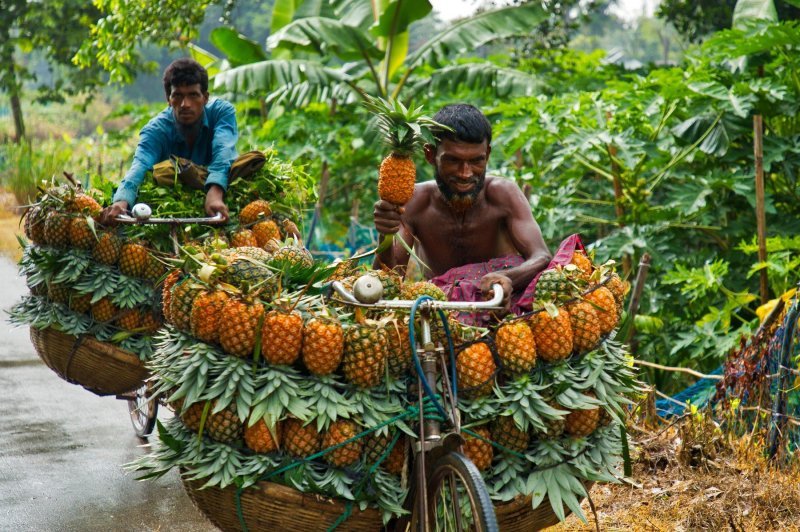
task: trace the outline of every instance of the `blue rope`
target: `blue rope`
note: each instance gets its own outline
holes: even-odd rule
[[[415,348],[416,344],[415,339],[414,324],[415,316],[417,309],[422,302],[429,300],[433,301],[432,297],[424,295],[418,298],[412,305],[410,315],[409,332],[410,344],[410,348],[415,367],[426,395],[431,399],[439,414],[445,419],[450,419],[434,392],[431,388],[425,376]]]

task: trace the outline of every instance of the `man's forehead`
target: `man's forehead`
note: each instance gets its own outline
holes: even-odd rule
[[[480,143],[472,143],[448,139],[444,139],[439,145],[437,151],[437,155],[444,155],[445,154],[457,156],[473,156],[484,154],[488,151],[488,141],[485,140]]]
[[[171,85],[171,93],[175,94],[178,93],[194,93],[192,92],[202,93],[201,85],[198,82],[197,84],[183,85],[175,86],[177,85]]]

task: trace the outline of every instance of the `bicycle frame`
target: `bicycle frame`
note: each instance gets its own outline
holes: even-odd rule
[[[419,438],[414,449],[416,458],[415,462],[416,494],[411,520],[416,522],[417,530],[425,532],[431,529],[428,499],[427,480],[431,473],[431,464],[445,454],[458,451],[465,441],[460,433],[460,415],[445,368],[444,347],[434,345],[431,335],[430,320],[434,313],[441,310],[478,311],[489,311],[502,310],[503,290],[500,284],[493,284],[492,288],[494,296],[491,300],[480,302],[435,301],[429,298],[421,301],[405,300],[382,300],[372,303],[361,302],[338,281],[333,281],[332,287],[336,294],[341,297],[340,302],[350,305],[370,309],[412,309],[417,308],[420,314],[421,332],[419,347],[412,346],[417,354],[419,363],[417,387],[419,410]],[[442,388],[444,401],[450,405],[448,418],[452,429],[443,436],[441,422],[438,418],[426,417],[423,406],[425,393],[432,397],[430,383],[436,383],[440,374],[444,380]]]

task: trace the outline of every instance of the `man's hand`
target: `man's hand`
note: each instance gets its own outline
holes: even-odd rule
[[[115,202],[101,211],[100,216],[100,223],[107,226],[113,226],[117,224],[116,218],[120,215],[126,213],[128,208],[128,202],[121,200],[116,202]]]
[[[499,272],[493,272],[485,275],[481,278],[480,285],[481,291],[486,299],[491,299],[494,294],[492,287],[493,284],[500,284],[503,290],[503,298],[502,305],[508,310],[510,310],[510,306],[512,290],[512,282],[508,277]]]
[[[219,185],[211,185],[206,195],[205,206],[205,211],[208,216],[213,216],[219,213],[222,215],[224,221],[228,221],[229,217],[229,211],[223,199],[224,195],[224,190]]]
[[[374,208],[373,215],[375,227],[379,233],[385,235],[398,233],[401,226],[401,216],[404,210],[403,208],[383,200],[380,200],[375,203]]]

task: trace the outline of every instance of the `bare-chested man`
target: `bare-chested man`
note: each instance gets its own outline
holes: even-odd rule
[[[424,272],[427,279],[458,284],[460,273],[448,278],[450,272],[464,272],[474,264],[472,271],[481,271],[477,286],[484,297],[490,296],[492,283],[500,283],[508,296],[512,291],[518,295],[551,260],[551,254],[531,213],[530,205],[514,181],[485,175],[491,150],[491,124],[477,108],[464,104],[445,105],[433,119],[453,130],[437,132],[438,144],[425,146],[425,158],[434,168],[435,180],[417,184],[412,198],[403,209],[384,201],[378,201],[374,208],[374,225],[381,235],[399,234],[430,269]],[[410,255],[398,242],[375,258],[375,267],[406,267]],[[507,296],[506,305],[511,303]]]

